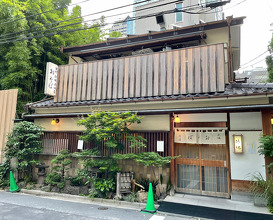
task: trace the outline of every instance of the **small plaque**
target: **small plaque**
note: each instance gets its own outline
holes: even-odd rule
[[[164,152],[164,141],[157,141],[157,152]]]

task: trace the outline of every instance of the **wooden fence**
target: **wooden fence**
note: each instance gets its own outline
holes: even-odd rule
[[[112,149],[108,149],[103,142],[99,148],[103,157],[109,154],[118,153],[125,154],[130,153],[153,152],[157,152],[157,145],[157,141],[164,141],[164,152],[158,152],[162,156],[170,156],[169,149],[169,132],[165,131],[151,132],[136,131],[132,131],[131,134],[135,136],[141,136],[147,140],[146,145],[148,147],[144,148],[130,147],[130,142],[122,138],[121,142],[125,148],[122,150]],[[56,155],[62,150],[65,149],[69,150],[71,153],[80,151],[77,148],[78,144],[79,136],[83,134],[80,132],[45,132],[41,139],[43,147],[43,154]],[[88,143],[84,142],[84,149],[92,149],[98,146],[93,142]]]
[[[160,52],[151,54],[96,61],[78,64],[59,66],[59,70],[57,84],[57,92],[54,101],[56,102],[98,100],[126,98],[158,96],[195,93],[220,92],[224,91],[225,81],[225,71],[224,44],[217,44],[176,50],[165,52]]]
[[[4,90],[0,91],[0,163],[4,162],[3,161],[3,151],[6,145],[7,136],[12,130],[14,122],[16,111],[18,89],[13,89],[11,90]]]

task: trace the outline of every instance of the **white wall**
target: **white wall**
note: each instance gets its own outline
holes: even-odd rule
[[[212,10],[210,14],[201,15],[199,14],[194,14],[182,13],[182,22],[176,22],[176,13],[164,14],[164,18],[165,24],[166,29],[172,29],[172,24],[182,27],[198,24],[200,18],[206,22],[215,21],[216,17],[214,13],[213,15],[214,10]],[[151,2],[150,4],[146,4],[136,7],[136,17],[141,16],[145,16],[150,14],[159,13],[176,9],[176,3],[166,4],[172,2],[169,0],[158,0],[160,1]],[[146,34],[150,31],[160,31],[160,26],[156,22],[156,16],[151,16],[153,17],[148,17],[143,19],[139,19],[135,21],[135,34]],[[184,0],[182,3],[182,9],[186,8],[193,5],[197,6],[200,0]],[[150,9],[143,10],[148,7]],[[157,5],[167,4],[162,6]],[[179,3],[181,2],[176,2]],[[201,10],[201,5],[200,8]]]
[[[131,131],[132,130],[143,131],[170,131],[170,119],[169,115],[146,115],[148,116],[144,116],[140,124],[136,123],[130,126]],[[54,125],[51,124],[52,118],[39,118],[35,119],[35,124],[37,124],[41,126],[46,130],[44,131],[80,131],[85,130],[85,126],[79,126],[78,127],[77,122],[80,118],[59,118],[59,123],[58,123]]]
[[[262,130],[262,119],[261,112],[247,112],[245,113],[231,113],[230,116],[230,130]]]
[[[178,114],[179,117],[181,122],[226,122],[227,120],[227,113],[198,113],[196,114]]]
[[[143,116],[143,118],[140,124],[135,123],[129,127],[131,130],[140,131],[162,131],[170,131],[170,116],[168,115],[146,115],[148,116]]]
[[[259,139],[262,134],[262,119],[261,112],[247,112],[243,113],[230,113],[230,130],[229,134],[230,152],[231,174],[231,179],[238,180],[251,180],[251,175],[256,172],[260,172],[265,179],[266,172],[265,165],[265,161],[264,156],[258,154]],[[234,154],[234,146],[233,135],[243,135],[243,148],[244,154]]]
[[[231,174],[231,179],[236,180],[251,180],[251,175],[255,173],[256,172],[260,172],[265,179],[266,174],[265,171],[266,171],[265,166],[265,160],[263,156],[258,154],[257,150],[259,145],[259,138],[262,133],[262,131],[230,131],[229,134],[230,152]],[[242,154],[235,154],[234,151],[233,135],[243,135],[243,149],[244,153]],[[243,123],[241,119],[241,123]]]

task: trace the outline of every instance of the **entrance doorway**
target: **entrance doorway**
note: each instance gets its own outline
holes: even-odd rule
[[[204,195],[223,197],[229,198],[230,194],[229,184],[228,165],[228,150],[226,144],[186,144],[176,143],[175,146],[176,155],[181,155],[181,157],[176,160],[176,191],[180,192]]]

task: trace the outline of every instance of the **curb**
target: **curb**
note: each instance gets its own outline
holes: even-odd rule
[[[127,208],[131,209],[138,210],[142,209],[146,207],[145,203],[132,202],[113,200],[109,199],[95,198],[92,201],[90,198],[86,197],[68,194],[49,192],[48,192],[37,190],[31,190],[21,189],[20,194],[26,194],[44,197],[60,200],[68,201],[73,202],[77,202],[91,204],[110,206],[118,208]],[[159,205],[155,205],[155,208],[158,209]]]

